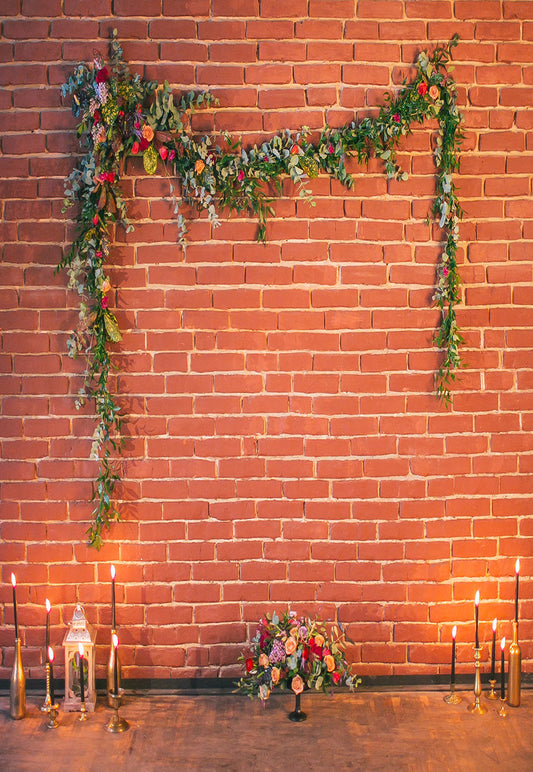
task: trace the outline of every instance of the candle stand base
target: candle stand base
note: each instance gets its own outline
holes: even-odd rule
[[[113,709],[113,715],[108,724],[104,727],[107,732],[114,733],[121,733],[127,731],[130,725],[124,718],[120,717],[118,712],[121,702],[120,696],[110,692],[107,699],[111,701]]]
[[[462,697],[455,692],[455,685],[451,683],[450,689],[451,689],[450,693],[445,695],[443,699],[445,703],[454,705],[458,704],[462,701]]]
[[[499,697],[495,690],[496,683],[496,679],[489,679],[489,683],[491,687],[489,694],[486,695],[486,698],[492,700],[497,700],[500,698]]]
[[[498,714],[501,718],[505,718],[508,717],[508,713],[506,709],[507,698],[506,697],[502,699],[501,700],[501,706],[499,711]]]
[[[57,728],[59,725],[57,718],[59,706],[57,703],[53,704],[50,703],[47,707],[46,711],[48,714],[48,721],[45,726],[49,729]]]
[[[481,647],[475,647],[474,650],[475,677],[474,690],[474,695],[475,699],[473,704],[467,705],[469,712],[478,714],[479,715],[483,715],[488,712],[488,708],[480,702],[480,697],[482,692],[481,688],[480,667],[480,661]]]
[[[88,719],[87,711],[85,703],[85,701],[84,700],[81,704],[81,714],[78,720],[82,722],[87,721]]]

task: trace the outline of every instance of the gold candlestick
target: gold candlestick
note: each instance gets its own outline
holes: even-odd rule
[[[450,693],[444,696],[443,700],[448,704],[458,704],[462,701],[462,697],[455,692],[455,682],[450,685]]]
[[[51,694],[51,680],[50,663],[46,662],[46,695],[45,702],[42,709],[48,714],[48,720],[46,727],[51,729],[59,726],[57,719],[59,705],[55,701],[52,701]]]
[[[25,716],[26,706],[25,683],[25,676],[22,663],[21,652],[21,639],[17,637],[15,641],[14,658],[13,666],[10,681],[10,717],[16,720],[21,719]]]
[[[521,650],[518,641],[518,621],[513,622],[513,641],[510,647],[509,652],[508,690],[508,704],[513,707],[519,707],[521,694]]]
[[[111,632],[111,642],[107,667],[107,698],[109,707],[113,707],[113,701],[112,696],[114,693],[115,682],[114,681],[114,675],[115,655],[117,658],[117,668],[118,690],[118,696],[120,696],[123,691],[120,686],[121,680],[121,674],[120,663],[118,655],[118,650],[116,650],[112,642],[113,640],[113,635],[116,635],[116,631],[114,628]]]
[[[84,699],[81,703],[81,714],[78,720],[83,722],[88,720],[88,716],[85,702]]]
[[[501,706],[499,711],[498,714],[500,717],[505,718],[508,716],[507,710],[506,709],[507,697],[505,697],[501,699]]]
[[[482,692],[481,688],[480,665],[480,661],[481,647],[474,647],[475,682],[474,685],[474,694],[475,698],[474,703],[468,705],[468,711],[482,715],[488,712],[488,708],[480,703],[480,697]]]
[[[113,715],[108,724],[104,727],[107,732],[114,733],[121,733],[129,729],[129,723],[123,718],[119,716],[118,710],[121,704],[121,696],[112,692],[108,692],[108,702],[110,699],[114,710]]]
[[[499,698],[499,697],[495,690],[496,683],[497,683],[496,679],[489,679],[489,683],[491,688],[489,694],[485,695],[487,699],[496,700],[500,699]]]

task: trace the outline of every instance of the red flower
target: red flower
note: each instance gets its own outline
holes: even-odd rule
[[[335,685],[339,683],[341,679],[341,675],[339,672],[335,671],[332,675],[332,679]]]
[[[393,120],[397,123],[399,123],[401,119],[400,115],[397,113],[396,112],[393,116]]]
[[[163,161],[165,161],[168,155],[168,151],[167,147],[163,146],[162,146],[159,151],[160,156]]]
[[[291,149],[291,154],[294,155],[299,154],[299,146],[296,144],[294,144]]]
[[[108,306],[108,302],[109,302],[108,298],[105,294],[101,299],[101,308],[105,310]]]
[[[253,660],[251,658],[247,658],[249,659],[246,659],[246,668],[247,672],[251,672],[254,666]]]
[[[423,96],[424,95],[427,93],[427,83],[423,81],[423,82],[420,83],[418,87],[418,94]]]
[[[140,149],[140,145],[138,141],[135,141],[132,146],[131,150],[132,154],[138,154],[138,153]]]
[[[115,172],[111,171],[110,171],[106,173],[106,178],[109,183],[114,183],[115,179]]]
[[[99,83],[103,83],[108,81],[110,76],[106,66],[105,68],[105,66],[97,72],[96,77],[96,82]]]
[[[97,110],[95,110],[93,114],[93,118],[95,123],[96,123],[100,122],[101,118],[100,112]]]
[[[92,219],[92,224],[96,226],[98,224],[99,220],[99,218],[97,214],[95,214]]]

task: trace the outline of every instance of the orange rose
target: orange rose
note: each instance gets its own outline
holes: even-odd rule
[[[298,628],[296,627],[292,627],[290,630],[290,636],[294,637],[296,640],[298,637]]]
[[[104,294],[110,291],[111,289],[111,285],[108,278],[105,278],[103,282],[102,283],[101,290]]]
[[[298,674],[292,678],[291,687],[292,691],[296,694],[300,694],[304,688],[304,684],[302,679]]]
[[[315,643],[316,645],[321,647],[324,645],[325,641],[324,637],[320,634],[316,634],[314,637]]]
[[[269,665],[269,661],[268,657],[265,653],[261,653],[258,660],[258,664],[262,667],[266,667]]]
[[[205,163],[200,159],[198,159],[195,163],[195,172],[200,175],[203,171],[205,167]]]
[[[142,130],[142,134],[143,138],[147,140],[149,142],[151,142],[154,136],[154,133],[152,127],[147,124],[145,124]]]
[[[280,678],[281,672],[279,668],[274,666],[271,671],[271,677],[273,685],[277,684],[279,682]]]
[[[296,641],[293,637],[289,637],[285,643],[285,651],[288,656],[292,654],[296,651],[297,645]]]
[[[325,656],[324,661],[326,665],[328,672],[331,672],[335,670],[335,662],[334,657],[330,654]]]
[[[429,89],[429,96],[434,100],[438,98],[440,93],[437,85],[433,84]]]

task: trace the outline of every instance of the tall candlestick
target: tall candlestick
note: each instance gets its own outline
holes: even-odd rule
[[[53,650],[50,645],[48,648],[48,657],[50,673],[50,691],[51,705],[53,706],[55,703],[55,698],[53,680],[53,668],[54,654]]]
[[[82,643],[78,643],[79,660],[80,682],[80,700],[82,704],[85,702],[85,696],[84,673],[84,648]]]
[[[48,598],[46,598],[46,619],[45,642],[45,647],[46,661],[48,661],[48,650],[50,643],[50,616],[51,606],[50,602]]]
[[[452,650],[451,671],[451,675],[450,682],[451,686],[455,686],[455,671],[456,649],[456,639],[457,627],[455,624],[452,630]]]
[[[475,596],[475,649],[479,648],[479,633],[478,629],[479,623],[479,611],[480,593],[478,589]]]
[[[518,623],[519,615],[518,611],[519,593],[519,578],[520,562],[517,558],[515,566],[516,577],[515,590],[515,622]]]
[[[116,631],[116,610],[115,587],[115,581],[116,573],[115,566],[111,564],[111,570],[110,568],[111,573],[112,587],[112,629]]]
[[[114,680],[114,696],[118,698],[118,671],[117,667],[118,651],[118,636],[114,633],[112,637],[115,655],[114,660],[114,668],[113,672]]]
[[[492,624],[492,643],[491,666],[491,675],[490,677],[493,681],[495,678],[495,661],[496,639],[496,635],[497,619],[495,618]]]
[[[17,608],[16,593],[16,579],[14,573],[11,573],[11,579],[13,591],[13,597],[14,619],[15,635],[15,639],[18,639],[19,635],[18,634]]]
[[[503,700],[505,697],[505,660],[504,656],[505,642],[505,636],[501,641],[501,699]]]

